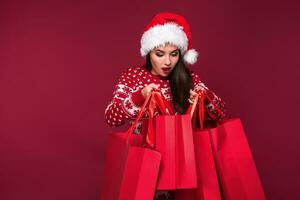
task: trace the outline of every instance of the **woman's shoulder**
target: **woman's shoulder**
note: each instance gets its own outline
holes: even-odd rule
[[[144,66],[140,65],[135,65],[137,66],[132,66],[128,67],[125,69],[124,69],[122,73],[124,74],[131,75],[138,75],[145,72],[146,68]]]
[[[119,80],[119,82],[129,83],[133,83],[136,79],[137,80],[141,77],[146,73],[146,68],[143,66],[132,66],[124,69],[123,70],[121,73]]]

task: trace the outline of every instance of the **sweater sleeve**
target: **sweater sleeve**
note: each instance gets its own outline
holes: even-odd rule
[[[206,120],[218,120],[220,121],[224,119],[226,114],[225,103],[220,97],[219,97],[202,82],[197,74],[193,73],[192,74],[192,79],[194,84],[194,88],[198,88],[206,91],[207,94],[216,106],[223,112],[223,116],[219,114],[213,104],[206,99],[205,99],[204,103],[205,109],[205,116]]]
[[[134,69],[131,67],[122,73],[115,87],[112,100],[109,103],[105,110],[105,119],[108,125],[113,126],[120,126],[124,124],[126,120],[136,118],[139,111],[144,100],[143,95],[142,97],[141,91],[142,87],[135,83],[135,78],[132,77]]]

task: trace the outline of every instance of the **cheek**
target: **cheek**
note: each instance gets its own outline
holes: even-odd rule
[[[177,62],[178,62],[179,58],[179,56],[175,57],[172,57],[172,62],[175,66]]]
[[[153,56],[151,60],[152,64],[153,67],[158,68],[161,66],[162,61],[163,60],[157,57]]]

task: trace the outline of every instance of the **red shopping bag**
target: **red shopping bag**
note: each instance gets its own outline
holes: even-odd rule
[[[214,155],[219,176],[222,187],[222,192],[225,200],[230,200],[266,200],[265,195],[262,186],[251,151],[249,147],[243,126],[240,119],[228,119],[223,122],[217,127],[210,130],[213,149]]]
[[[194,104],[191,105],[187,112],[192,118],[194,128],[193,129],[193,136],[195,152],[196,166],[197,178],[198,186],[194,189],[190,189],[176,190],[176,200],[221,200],[221,197],[219,184],[214,161],[214,158],[211,145],[209,127],[204,128],[203,121],[204,116],[202,112],[204,108],[202,103],[204,100],[204,94],[200,94],[202,95],[197,95],[194,101]]]
[[[157,190],[168,190],[184,188],[193,188],[197,187],[196,167],[193,137],[191,122],[189,115],[172,115],[168,116],[156,116],[155,122],[156,126],[156,144],[155,149],[162,154],[162,159],[157,186]]]
[[[176,195],[176,200],[221,200],[220,188],[216,171],[216,166],[215,168],[213,153],[211,147],[210,141],[209,130],[194,130],[194,134],[195,154],[196,162],[197,184],[198,182],[197,188],[193,189],[181,189],[175,191]]]
[[[166,100],[163,99],[161,95],[157,95],[156,100],[159,108],[163,115],[157,116],[155,118],[155,149],[161,153],[162,158],[157,187],[158,190],[169,190],[183,188],[193,188],[197,187],[196,167],[192,127],[190,115],[174,115],[171,113],[162,112],[168,109]]]
[[[126,133],[114,133],[109,135],[106,157],[103,186],[101,194],[101,200],[153,200],[157,181],[161,157],[160,153],[150,148],[145,148],[143,136],[132,134],[133,130],[144,112],[146,107],[151,100],[151,96],[148,96],[139,114],[134,123]]]

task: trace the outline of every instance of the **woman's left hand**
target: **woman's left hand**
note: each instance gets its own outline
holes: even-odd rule
[[[201,97],[205,92],[206,94],[206,90],[203,88],[198,87],[196,88],[192,89],[194,90],[190,89],[190,96],[188,100],[191,104],[193,104],[196,96],[198,93]]]

